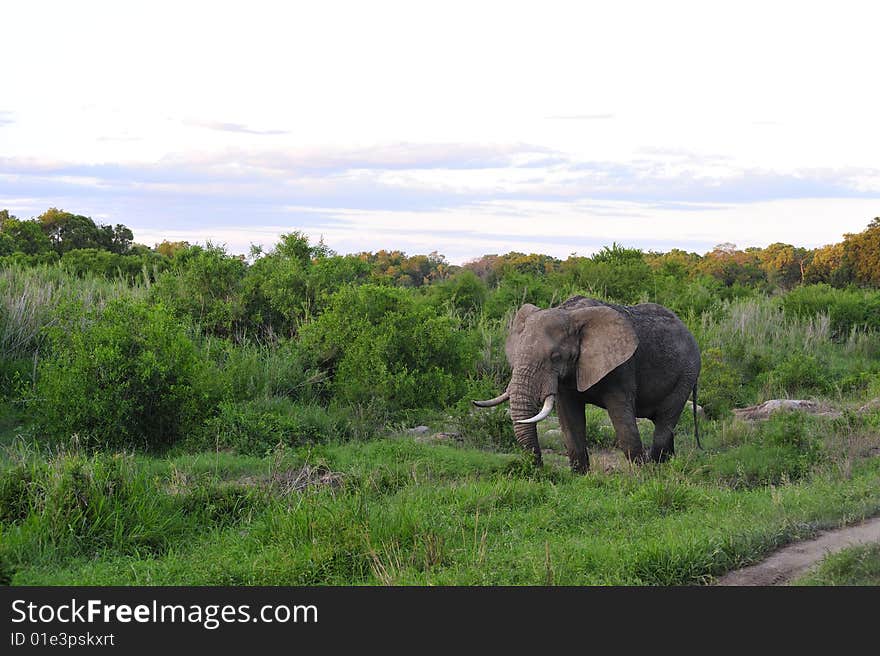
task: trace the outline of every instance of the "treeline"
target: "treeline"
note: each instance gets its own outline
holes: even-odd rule
[[[353,279],[369,278],[373,282],[405,287],[419,287],[446,280],[466,270],[471,272],[490,288],[495,288],[511,275],[525,275],[596,287],[607,287],[612,293],[645,287],[645,281],[655,275],[689,279],[710,278],[726,287],[752,287],[767,292],[776,289],[789,290],[798,285],[824,283],[841,289],[850,285],[880,287],[880,216],[862,232],[845,235],[842,242],[812,249],[777,242],[764,248],[750,247],[741,250],[731,243],[722,243],[703,255],[674,248],[666,253],[624,248],[614,244],[589,257],[571,256],[564,260],[541,254],[510,253],[485,255],[462,266],[450,265],[441,253],[408,256],[397,250],[366,252],[344,257]],[[146,271],[151,277],[171,266],[179,256],[185,260],[200,248],[185,242],[163,242],[152,247],[133,243],[133,232],[124,225],[102,225],[85,216],[51,208],[39,216],[25,221],[0,209],[0,261],[29,264],[62,262],[74,272],[91,272],[103,275],[140,276]],[[321,243],[315,246],[283,244],[270,254],[280,253],[294,259],[333,258],[337,255]],[[209,245],[207,249],[217,255],[245,261],[246,257],[233,255]],[[258,260],[266,254],[255,246],[249,259]]]
[[[166,241],[151,248],[132,243],[131,230],[54,209],[24,222],[3,211],[0,219],[0,401],[22,409],[42,436],[110,448],[180,444],[262,453],[278,444],[368,436],[387,423],[422,419],[429,412],[455,415],[461,433],[497,444],[513,441],[509,420],[502,410],[471,414],[468,399],[495,396],[511,376],[503,349],[508,318],[524,301],[547,307],[577,293],[623,303],[655,301],[676,311],[694,332],[705,354],[700,396],[710,416],[721,416],[731,407],[774,394],[862,394],[879,387],[880,295],[870,266],[880,267],[880,219],[836,245],[810,251],[783,244],[741,251],[725,244],[704,255],[679,251],[647,253],[613,244],[590,257],[557,258],[531,254],[488,255],[458,267],[436,254],[409,256],[397,251],[341,255],[295,231],[282,236],[274,248],[240,257],[219,246]]]

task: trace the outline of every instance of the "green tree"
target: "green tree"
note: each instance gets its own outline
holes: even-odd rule
[[[880,217],[875,217],[865,230],[856,234],[848,234],[844,235],[843,258],[842,266],[850,266],[858,283],[876,286],[880,286]]]
[[[774,243],[758,252],[758,258],[770,284],[785,289],[790,289],[796,285],[804,282],[806,269],[811,253],[806,249],[783,243]]]
[[[10,215],[4,209],[5,216],[0,217],[0,254],[6,255],[17,252],[29,255],[35,255],[48,252],[52,249],[52,244],[42,231],[40,225],[34,220],[20,220]]]
[[[301,328],[302,343],[314,362],[327,373],[333,397],[352,403],[366,403],[380,401],[391,410],[418,408],[443,408],[458,400],[465,391],[467,378],[473,369],[476,355],[476,342],[469,333],[458,329],[453,319],[401,289],[368,284],[356,287],[344,287],[334,294],[326,311],[314,321]]]

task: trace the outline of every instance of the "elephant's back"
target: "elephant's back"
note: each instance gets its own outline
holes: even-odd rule
[[[689,329],[673,312],[662,306],[650,302],[628,308],[639,338],[639,346],[635,355],[635,360],[640,397],[656,395],[658,400],[677,389],[691,390],[699,375],[701,367],[699,346]]]

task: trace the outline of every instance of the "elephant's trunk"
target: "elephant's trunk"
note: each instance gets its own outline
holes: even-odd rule
[[[514,423],[514,432],[518,443],[528,451],[534,454],[536,464],[540,465],[542,461],[540,447],[538,442],[536,422],[520,423],[525,420],[533,420],[539,412],[547,399],[556,393],[556,381],[530,367],[522,366],[514,369],[509,388],[510,394],[510,413]]]

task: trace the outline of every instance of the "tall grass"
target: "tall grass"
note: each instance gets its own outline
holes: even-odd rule
[[[0,359],[13,359],[32,355],[40,346],[42,329],[51,323],[54,311],[62,303],[78,301],[87,308],[102,305],[110,300],[127,296],[142,298],[147,290],[145,284],[134,284],[122,277],[111,279],[88,273],[81,276],[74,276],[63,267],[56,265],[25,266],[11,264],[0,268]]]

